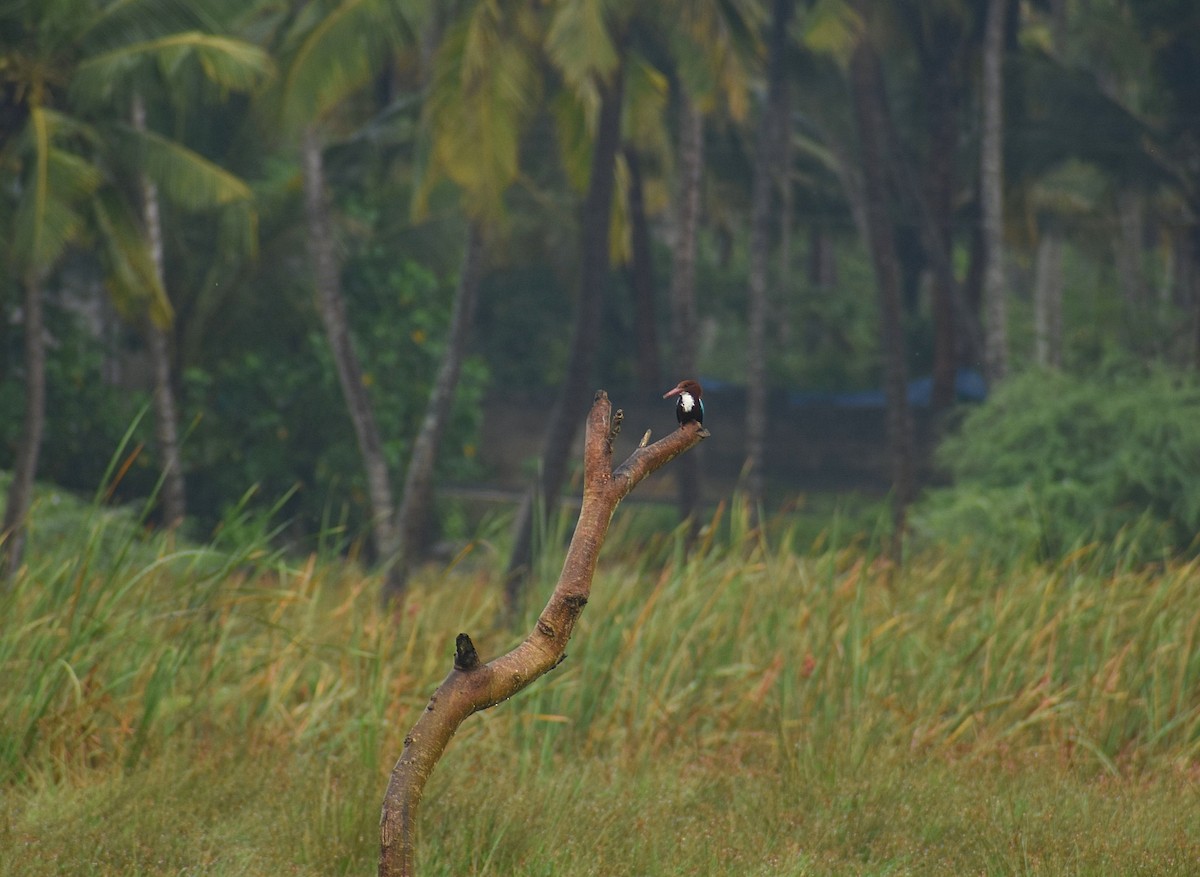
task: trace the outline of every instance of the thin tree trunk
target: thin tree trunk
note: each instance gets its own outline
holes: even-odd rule
[[[859,133],[869,245],[875,273],[880,304],[889,448],[893,485],[893,554],[898,556],[904,532],[907,508],[915,495],[915,473],[912,425],[907,396],[907,372],[899,268],[893,234],[883,151],[886,140],[886,125],[882,78],[875,52],[864,39],[855,50],[850,64],[854,110]]]
[[[30,508],[45,420],[45,355],[41,281],[32,270],[25,280],[24,324],[25,406],[23,423],[8,493],[0,545],[0,554],[3,558],[3,571],[7,579],[14,577],[22,562],[26,537],[28,512]]]
[[[1036,257],[1034,287],[1034,313],[1035,359],[1039,366],[1056,368],[1061,366],[1062,338],[1062,305],[1063,285],[1062,256],[1063,242],[1061,232],[1052,226],[1043,230],[1039,239]]]
[[[355,432],[364,467],[371,514],[371,526],[377,560],[389,569],[389,585],[400,546],[394,519],[394,504],[388,469],[378,426],[363,378],[363,371],[351,339],[331,223],[329,197],[324,176],[322,149],[314,127],[308,127],[303,136],[303,162],[306,218],[319,312],[332,354],[339,382]]]
[[[641,171],[641,160],[635,148],[625,147],[624,154],[629,173],[629,187],[628,198],[631,228],[632,257],[628,272],[630,288],[633,296],[635,367],[639,388],[646,392],[653,392],[661,381],[656,323],[655,292],[655,280],[651,234],[645,208],[643,179]]]
[[[764,495],[764,477],[763,472],[767,423],[766,324],[768,315],[767,288],[772,191],[779,176],[781,140],[788,127],[788,96],[786,68],[787,27],[795,5],[791,0],[773,0],[769,42],[767,97],[758,128],[752,189],[748,279],[746,460],[744,466],[747,496],[752,510],[762,503]]]
[[[162,484],[161,495],[164,527],[175,530],[186,516],[186,495],[181,452],[179,443],[176,404],[171,376],[170,342],[166,331],[147,316],[144,322],[147,346],[154,382],[152,402],[154,414],[155,436],[162,462]],[[143,172],[140,178],[142,201],[142,216],[150,254],[158,284],[165,290],[164,254],[160,205],[157,187]],[[140,94],[134,94],[132,106],[132,123],[135,130],[146,131],[146,114],[144,102]]]
[[[1003,69],[1006,17],[1009,0],[989,0],[983,45],[982,116],[980,187],[985,257],[983,282],[984,368],[988,385],[993,388],[1007,375],[1008,367],[1007,308],[1005,282],[1003,237],[1004,188],[1003,149]]]
[[[675,221],[675,234],[670,292],[671,310],[672,344],[674,351],[675,381],[699,377],[697,342],[697,312],[695,273],[704,155],[703,118],[686,92],[680,91],[678,165],[679,175]],[[680,461],[677,476],[679,513],[682,520],[692,519],[694,525],[703,489],[701,459],[698,454],[689,454]]]
[[[586,396],[595,359],[605,289],[609,273],[609,230],[615,179],[615,161],[620,142],[620,127],[623,92],[623,71],[619,66],[611,82],[598,83],[601,101],[588,188],[582,211],[579,294],[570,352],[564,381],[544,434],[541,458],[541,489],[533,488],[525,495],[514,524],[514,543],[506,574],[506,599],[510,610],[516,607],[532,568],[532,542],[535,510],[548,516],[555,507],[565,478],[567,461],[579,423],[578,401]]]
[[[422,425],[414,442],[397,517],[401,551],[397,574],[384,584],[384,600],[400,596],[412,565],[426,544],[432,508],[432,484],[438,448],[451,414],[471,329],[484,261],[483,229],[477,221],[470,226],[454,301],[446,349],[428,401]]]
[[[1183,306],[1190,308],[1191,319],[1190,346],[1190,366],[1200,372],[1200,226],[1192,225],[1183,229],[1180,235],[1184,250],[1179,254],[1179,263],[1182,289],[1180,291]]]
[[[1118,229],[1114,248],[1116,265],[1124,299],[1126,316],[1124,323],[1127,345],[1136,350],[1148,339],[1156,339],[1157,333],[1152,311],[1149,307],[1149,292],[1142,266],[1144,227],[1144,214],[1142,202],[1137,192],[1126,188],[1118,192],[1116,198]]]
[[[934,331],[931,404],[934,410],[943,410],[953,403],[955,396],[955,375],[958,358],[956,331],[955,301],[958,295],[952,268],[952,240],[955,150],[958,135],[954,77],[951,70],[944,65],[930,73],[928,122],[930,141],[926,179],[930,233],[926,237],[926,245],[937,249],[930,257],[934,268],[931,290],[931,303]]]
[[[821,291],[828,291],[837,284],[837,267],[832,239],[829,233],[814,222],[809,229],[808,278],[811,285]]]
[[[780,132],[779,145],[780,150],[779,177],[777,184],[779,191],[779,228],[778,265],[773,320],[775,327],[775,334],[781,347],[787,348],[791,346],[792,336],[791,313],[791,293],[794,196],[791,176],[792,148],[790,131],[786,127]]]

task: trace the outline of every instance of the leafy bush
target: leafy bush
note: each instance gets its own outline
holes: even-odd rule
[[[184,447],[189,469],[190,512],[208,527],[215,523],[255,485],[259,502],[272,503],[290,494],[283,511],[303,534],[320,531],[331,516],[357,533],[369,517],[361,459],[325,337],[314,328],[294,324],[263,339],[257,349],[230,352],[224,359],[184,372],[185,410],[194,425]],[[384,252],[371,252],[350,261],[344,276],[357,351],[363,365],[397,493],[441,358],[452,304],[448,288],[415,263],[396,260]],[[454,410],[440,449],[438,472],[450,478],[474,475],[482,395],[488,379],[486,368],[476,356],[464,362]]]
[[[969,540],[1007,553],[1053,555],[1092,541],[1124,540],[1132,559],[1158,551],[1195,551],[1200,522],[1200,387],[1194,378],[1164,370],[1115,365],[1083,378],[1055,372],[1033,371],[1010,379],[983,405],[967,414],[958,433],[944,440],[937,457],[952,479],[952,487],[932,491],[919,505],[913,522],[927,533],[949,541]]]

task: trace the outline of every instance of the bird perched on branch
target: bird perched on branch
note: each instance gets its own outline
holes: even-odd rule
[[[704,412],[704,406],[701,398],[703,391],[701,385],[696,380],[683,380],[676,387],[664,394],[663,398],[678,397],[675,410],[678,423],[682,426],[691,421],[697,422],[703,426]]]

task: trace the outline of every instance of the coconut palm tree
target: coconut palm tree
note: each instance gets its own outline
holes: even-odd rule
[[[385,600],[401,594],[411,566],[422,549],[432,511],[432,487],[438,446],[451,414],[461,368],[466,355],[474,310],[486,260],[486,244],[489,236],[498,235],[505,222],[504,194],[518,178],[520,135],[541,94],[540,74],[529,36],[536,31],[532,7],[521,6],[503,11],[490,2],[467,3],[443,33],[433,63],[433,76],[423,114],[423,138],[428,157],[414,201],[414,215],[425,218],[430,194],[439,182],[448,180],[457,187],[468,227],[445,350],[405,474],[397,520],[400,555],[396,570],[384,590]]]
[[[19,563],[44,420],[45,354],[41,320],[43,287],[69,243],[86,235],[94,240],[117,303],[147,313],[161,327],[170,323],[171,309],[139,223],[136,201],[126,181],[141,176],[191,206],[227,203],[249,196],[244,184],[180,145],[120,120],[112,111],[111,99],[130,81],[132,71],[155,60],[184,66],[203,52],[203,67],[222,71],[226,86],[249,75],[241,63],[251,57],[260,70],[265,58],[248,47],[212,42],[193,28],[191,13],[166,2],[105,3],[76,0],[57,4],[14,4],[0,12],[10,95],[17,96],[9,108],[25,122],[3,145],[3,166],[12,173],[11,198],[4,206],[9,269],[24,289],[26,411],[3,527],[6,567],[11,572]]]
[[[1005,33],[1010,0],[988,0],[983,43],[981,97],[980,192],[985,259],[983,281],[984,366],[986,379],[993,387],[1006,376],[1008,369],[1007,295],[1005,286],[1003,137],[1004,133],[1003,117]]]
[[[789,132],[790,116],[787,69],[788,27],[795,5],[791,0],[773,0],[769,25],[766,99],[757,124],[752,192],[747,295],[747,395],[745,487],[752,509],[763,501],[764,487],[763,469],[766,446],[767,408],[766,342],[768,262],[770,247],[770,228],[772,198],[782,171],[781,164],[786,152],[782,142]]]
[[[893,553],[898,554],[901,545],[907,508],[915,496],[915,473],[912,425],[907,395],[907,369],[898,261],[890,208],[889,183],[884,155],[888,126],[882,74],[877,53],[865,28],[850,60],[850,75],[854,114],[859,135],[860,166],[862,170],[867,240],[875,275],[880,306],[888,437],[892,473]]]
[[[167,297],[163,229],[163,199],[187,211],[230,209],[243,215],[238,224],[245,232],[238,246],[247,251],[254,251],[254,207],[249,187],[229,172],[178,143],[155,132],[173,123],[185,84],[198,79],[224,95],[254,88],[270,71],[270,59],[259,47],[206,30],[212,26],[209,17],[197,14],[194,21],[183,18],[166,31],[110,47],[80,63],[73,93],[84,107],[128,106],[134,154],[147,156],[150,165],[135,169],[127,197],[140,217],[156,287]],[[152,375],[154,430],[162,465],[162,521],[169,529],[180,525],[186,514],[186,496],[175,399],[169,327],[149,317],[144,308],[125,306],[125,311],[142,325]],[[146,94],[156,94],[157,127],[149,121]]]
[[[598,3],[557,2],[553,9],[544,44],[545,52],[563,78],[569,110],[564,115],[584,118],[592,137],[586,189],[580,213],[580,258],[577,301],[566,372],[542,440],[540,486],[531,489],[522,500],[514,526],[514,542],[507,570],[507,594],[510,607],[516,603],[531,570],[534,515],[539,508],[545,513],[553,509],[565,478],[567,458],[580,421],[582,400],[590,398],[589,386],[597,350],[603,299],[610,263],[610,233],[616,162],[621,142],[621,123],[625,82],[626,36],[632,9],[628,2],[615,5],[608,17],[598,14]]]
[[[372,538],[377,559],[386,565],[393,563],[400,550],[391,479],[374,407],[350,330],[341,278],[330,189],[326,177],[324,153],[328,143],[354,129],[361,120],[354,98],[383,71],[392,55],[411,42],[412,24],[390,0],[310,0],[284,8],[266,7],[267,19],[256,26],[266,31],[283,74],[277,90],[268,93],[265,109],[281,127],[283,136],[299,153],[304,195],[304,212],[318,311],[362,458],[370,507]]]

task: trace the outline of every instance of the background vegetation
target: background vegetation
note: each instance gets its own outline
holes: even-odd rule
[[[142,448],[115,488],[118,498],[147,497],[164,470],[182,473],[190,532],[206,535],[254,484],[266,507],[286,493],[295,533],[315,533],[331,514],[365,535],[379,504],[347,404],[313,259],[332,252],[363,405],[371,407],[392,492],[399,494],[440,363],[465,360],[435,460],[439,482],[478,480],[483,406],[562,388],[581,340],[571,334],[587,240],[579,235],[598,109],[595,86],[620,71],[624,85],[608,253],[587,384],[651,394],[692,369],[714,385],[826,394],[880,388],[888,367],[933,380],[932,405],[944,409],[954,369],[979,369],[996,328],[982,318],[979,131],[983,0],[909,9],[907,3],[681,4],[533,4],[502,17],[488,4],[104,2],[12,3],[4,13],[3,170],[6,188],[0,412],[0,466],[19,462],[29,380],[26,293],[34,288],[45,312],[46,418],[36,470],[50,481],[89,492],[136,411],[167,393],[176,400],[169,414],[155,401],[136,436]],[[1007,6],[1003,251],[1008,307],[1002,347],[1015,372],[1034,364],[1089,378],[1116,353],[1172,369],[1193,367],[1197,349],[1196,242],[1190,170],[1189,6],[1057,0]],[[888,218],[897,270],[902,358],[886,368],[875,259],[864,245],[867,207],[851,57],[861,47],[879,60],[878,101],[888,121]],[[751,248],[756,139],[774,115],[761,105],[770,18],[787,12],[783,151],[767,200],[763,268]],[[687,114],[700,114],[699,215],[691,270],[685,271],[679,226]],[[471,224],[487,238],[473,331],[452,344],[451,315]],[[314,134],[328,210],[322,238],[305,203],[304,130]],[[752,269],[768,271],[765,332],[756,345],[747,282]],[[675,335],[689,297],[697,318],[688,344]],[[158,514],[174,525],[169,477]],[[766,357],[762,379],[748,380],[753,355]],[[801,483],[772,492],[771,502],[805,490]],[[534,428],[524,438],[533,457],[541,440]],[[670,287],[682,270],[695,286]],[[157,219],[145,213],[151,184]]]

